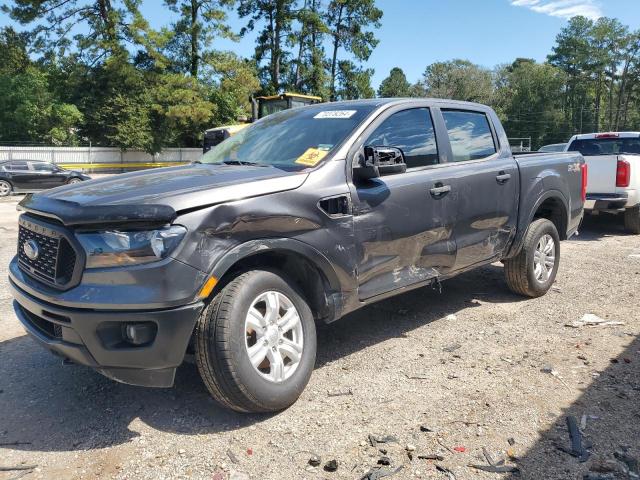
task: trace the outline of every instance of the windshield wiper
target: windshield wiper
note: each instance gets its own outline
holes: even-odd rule
[[[222,163],[228,165],[236,165],[257,166],[268,166],[266,165],[255,162],[246,161],[232,160],[226,160],[221,162]]]

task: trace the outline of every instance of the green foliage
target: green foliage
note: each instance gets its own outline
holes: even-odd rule
[[[467,60],[455,59],[450,61],[433,63],[427,67],[421,81],[417,83],[415,93],[420,96],[439,98],[445,98],[483,103],[491,103],[493,94],[493,75],[491,71],[474,64]]]
[[[390,98],[397,97],[408,97],[412,95],[411,85],[408,81],[402,69],[398,67],[394,67],[390,72],[389,76],[382,81],[378,90],[378,96]]]
[[[338,67],[338,82],[335,96],[336,100],[351,100],[365,98],[371,98],[375,97],[375,91],[371,85],[370,80],[374,73],[374,69],[364,69],[349,61],[344,60],[339,62]]]

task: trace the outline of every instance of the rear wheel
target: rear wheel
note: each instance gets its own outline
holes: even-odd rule
[[[629,233],[636,234],[640,234],[640,206],[634,206],[636,207],[625,209],[624,216],[625,228]]]
[[[560,257],[560,244],[558,232],[554,224],[546,219],[537,219],[530,224],[527,230],[520,253],[515,257],[504,261],[504,265],[507,283],[512,292],[531,297],[543,296],[550,288],[554,281],[557,273]]]
[[[0,180],[0,197],[2,197],[10,195],[12,191],[12,185],[8,182],[4,180]]]
[[[253,270],[241,274],[219,291],[201,315],[196,327],[195,338],[196,362],[201,376],[211,395],[224,406],[240,412],[268,412],[282,410],[296,401],[308,382],[314,367],[316,351],[316,337],[314,320],[309,306],[291,283],[279,273],[262,270]]]

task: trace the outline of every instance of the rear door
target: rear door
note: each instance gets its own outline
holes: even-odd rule
[[[453,231],[456,214],[455,194],[451,194],[454,180],[448,168],[441,168],[431,109],[424,107],[407,108],[403,106],[385,113],[368,128],[354,147],[357,151],[364,146],[390,146],[402,149],[408,168],[406,172],[350,184],[353,202],[355,243],[357,250],[357,274],[359,297],[363,300],[448,273],[454,265],[456,252]]]
[[[29,169],[28,161],[15,160],[4,165],[4,170],[10,174],[9,178],[13,185],[14,189],[25,190],[29,189],[29,186],[33,178],[33,172]]]
[[[517,163],[506,146],[501,146],[491,119],[487,112],[468,109],[450,109],[442,108],[441,113],[444,121],[450,152],[446,168],[451,176],[456,178],[457,216],[454,232],[457,249],[456,260],[454,270],[461,270],[474,264],[502,256],[516,229],[519,186],[519,175]]]

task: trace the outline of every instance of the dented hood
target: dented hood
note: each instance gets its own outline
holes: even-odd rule
[[[193,164],[185,166],[147,170],[117,175],[57,188],[27,197],[20,203],[19,208],[57,218],[67,225],[72,225],[121,221],[172,221],[181,211],[201,208],[224,202],[295,189],[303,184],[309,174],[302,172],[289,172],[273,167]]]

